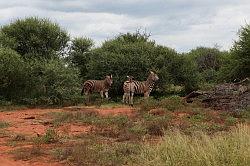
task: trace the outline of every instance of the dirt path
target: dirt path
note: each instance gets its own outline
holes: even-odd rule
[[[16,148],[20,148],[20,146],[14,147],[7,145],[8,140],[9,140],[17,135],[24,135],[29,137],[33,137],[44,134],[49,127],[51,127],[49,122],[52,120],[48,114],[48,113],[57,112],[84,111],[86,110],[98,112],[101,116],[114,115],[118,115],[122,114],[130,116],[134,114],[134,110],[129,107],[111,108],[105,108],[83,107],[67,107],[60,109],[27,109],[15,111],[0,112],[0,122],[6,122],[10,125],[4,129],[0,129],[0,131],[8,134],[4,135],[0,135],[0,166],[59,166],[64,165],[52,160],[50,157],[36,158],[28,161],[14,160],[13,156],[8,153]],[[80,126],[76,124],[66,124],[59,127],[57,130],[59,133],[62,132],[72,135],[88,132],[92,128],[89,126]]]

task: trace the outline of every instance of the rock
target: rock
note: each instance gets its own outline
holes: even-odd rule
[[[230,83],[220,84],[216,86],[210,91],[196,91],[192,92],[185,97],[186,101],[189,102],[195,99],[200,99],[203,104],[207,107],[210,107],[214,109],[221,110],[231,111],[244,109],[250,106],[250,91],[249,93],[250,82],[248,78],[245,79],[237,83]]]

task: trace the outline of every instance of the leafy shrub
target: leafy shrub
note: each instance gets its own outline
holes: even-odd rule
[[[27,104],[34,105],[68,105],[75,104],[83,100],[80,94],[80,81],[78,77],[78,70],[72,67],[68,66],[61,60],[54,59],[46,61],[32,59],[34,60],[28,60],[27,65],[28,63],[27,69],[29,72],[30,77],[26,78],[29,80],[26,85],[26,95],[20,102]]]
[[[4,48],[0,48],[0,96],[1,96],[7,100],[15,99],[16,98],[24,92],[22,87],[24,87],[26,82],[25,78],[27,77],[25,70],[25,64],[21,56],[14,51],[10,49]]]

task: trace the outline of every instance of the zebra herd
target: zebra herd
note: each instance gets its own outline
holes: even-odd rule
[[[131,105],[133,105],[133,98],[134,94],[144,94],[145,98],[149,97],[150,93],[151,92],[153,88],[155,83],[159,78],[155,72],[150,71],[149,75],[146,81],[136,81],[133,76],[127,76],[127,81],[124,82],[123,87],[124,94],[123,97],[122,102]],[[112,75],[107,75],[104,80],[88,80],[84,82],[81,94],[83,95],[83,94],[87,96],[87,100],[89,101],[89,97],[90,93],[96,92],[100,92],[101,98],[104,98],[104,94],[107,99],[108,99],[108,92],[113,82]]]

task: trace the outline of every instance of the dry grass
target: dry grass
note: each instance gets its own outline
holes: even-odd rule
[[[38,145],[34,145],[30,148],[20,148],[16,149],[11,152],[14,156],[14,159],[17,160],[29,160],[36,157],[41,156],[45,154],[44,150],[42,150],[42,148]]]
[[[184,135],[178,131],[166,133],[162,142],[157,146],[146,146],[141,149],[140,155],[136,156],[133,165],[145,165],[160,166],[164,165],[179,166],[219,166],[246,166],[250,165],[250,127],[246,125],[238,125],[233,131],[221,133],[213,136],[210,136],[202,132],[196,133],[192,136]]]

